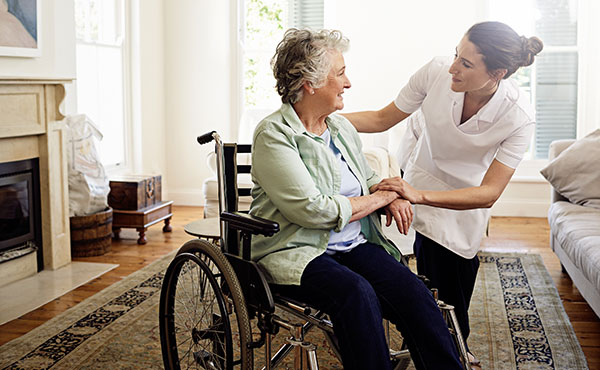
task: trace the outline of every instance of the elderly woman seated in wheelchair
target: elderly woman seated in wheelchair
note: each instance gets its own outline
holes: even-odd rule
[[[328,314],[339,342],[341,358],[345,369],[392,369],[382,319],[386,318],[399,329],[405,339],[415,366],[419,369],[462,369],[456,348],[432,294],[418,277],[399,261],[401,254],[383,235],[377,210],[385,207],[388,220],[393,216],[400,231],[406,233],[412,218],[411,204],[389,191],[369,191],[381,179],[371,169],[361,151],[361,141],[355,129],[343,116],[332,113],[343,108],[343,92],[351,86],[342,54],[347,48],[348,40],[338,31],[318,31],[289,29],[279,44],[271,62],[277,89],[283,103],[280,109],[262,120],[254,130],[252,155],[252,179],[254,184],[250,214],[278,222],[281,230],[272,237],[257,235],[252,238],[252,258],[264,271],[273,291],[300,300]]]
[[[322,329],[333,351],[347,369],[404,369],[408,364],[409,352],[417,369],[456,369],[469,367],[465,348],[452,306],[443,304],[401,261],[402,255],[383,235],[377,210],[384,209],[389,224],[394,218],[401,233],[406,233],[412,220],[412,207],[394,192],[370,190],[381,180],[368,165],[361,151],[361,142],[353,126],[343,117],[332,113],[343,108],[343,91],[350,87],[342,55],[349,42],[337,31],[314,31],[291,29],[286,32],[272,60],[272,66],[283,103],[280,109],[262,120],[256,128],[252,145],[224,144],[214,131],[198,137],[199,144],[215,141],[219,185],[220,235],[218,242],[195,239],[184,244],[166,270],[160,295],[159,322],[161,345],[165,369],[197,368],[210,369],[254,369],[254,348],[265,347],[265,370],[278,366],[293,349],[295,353],[295,369],[318,369],[315,346],[303,338],[313,326]],[[271,341],[280,329],[289,330],[290,336],[275,354],[271,355]],[[237,173],[252,173],[253,190],[238,188]],[[250,215],[238,212],[238,197],[252,194]],[[392,323],[402,334],[402,348],[398,348],[397,335],[386,335],[387,323]],[[252,166],[237,165],[237,154],[252,152]],[[280,312],[300,320],[294,322]]]

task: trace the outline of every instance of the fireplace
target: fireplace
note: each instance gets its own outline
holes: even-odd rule
[[[43,265],[43,270],[54,270],[71,263],[70,244],[67,163],[67,142],[65,126],[59,106],[65,95],[64,84],[70,80],[53,79],[5,78],[0,77],[0,164],[18,164],[16,170],[7,170],[0,186],[4,191],[3,196],[11,198],[6,207],[10,209],[1,217],[8,218],[7,213],[16,220],[3,220],[5,232],[0,241],[0,248],[9,254],[9,258],[0,263],[0,287],[36,274]],[[26,248],[37,249],[36,253],[26,253]],[[28,205],[24,206],[26,197]]]
[[[39,160],[37,158],[5,163],[0,163],[0,262],[5,262],[31,252],[36,252],[37,268],[38,272],[43,269],[43,260],[41,228],[40,190],[39,167]]]

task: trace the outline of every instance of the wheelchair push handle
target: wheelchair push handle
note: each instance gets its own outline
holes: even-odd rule
[[[216,134],[216,131],[211,131],[207,133],[199,136],[197,138],[198,143],[202,145],[206,144],[210,142],[214,139],[214,134]]]

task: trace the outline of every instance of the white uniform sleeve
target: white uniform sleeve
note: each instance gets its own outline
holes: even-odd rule
[[[522,159],[530,144],[532,136],[534,132],[535,125],[534,122],[530,122],[519,129],[512,135],[502,142],[496,155],[495,159],[509,167],[516,168]]]
[[[406,113],[412,113],[418,109],[427,95],[427,92],[432,82],[437,76],[444,65],[441,58],[437,57],[419,69],[416,73],[412,75],[408,82],[402,89],[395,100],[395,105],[402,111]]]

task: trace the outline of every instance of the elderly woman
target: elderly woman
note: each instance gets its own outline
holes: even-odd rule
[[[337,31],[314,31],[291,29],[286,32],[272,60],[272,68],[283,103],[280,109],[261,121],[254,132],[252,160],[253,198],[250,213],[279,223],[281,231],[273,237],[254,236],[252,243],[252,255],[265,272],[275,291],[303,301],[329,314],[340,345],[343,365],[347,369],[391,369],[391,362],[382,324],[383,316],[395,324],[405,337],[415,364],[419,369],[461,369],[456,351],[446,325],[434,300],[426,287],[408,268],[399,262],[400,253],[382,234],[379,216],[373,211],[394,204],[399,230],[406,232],[412,217],[412,210],[409,204],[391,191],[370,191],[380,180],[367,163],[361,151],[361,142],[355,129],[344,117],[331,113],[343,108],[343,92],[351,86],[346,74],[343,54],[349,42]]]

